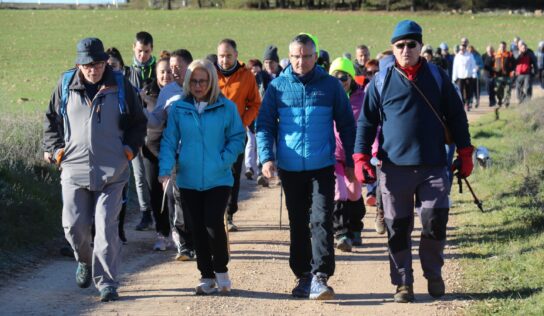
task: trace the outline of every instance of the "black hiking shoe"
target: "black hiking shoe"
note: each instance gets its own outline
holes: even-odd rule
[[[148,230],[152,229],[153,220],[151,215],[151,211],[149,210],[142,212],[142,217],[140,223],[136,226],[135,230],[140,231]]]
[[[428,292],[430,296],[434,298],[438,298],[442,297],[445,293],[445,284],[442,278],[438,277],[433,279],[428,279]]]
[[[119,297],[115,287],[111,286],[108,286],[100,290],[100,298],[101,302],[105,302],[114,301],[118,299]]]
[[[253,177],[254,173],[252,168],[248,168],[250,169],[246,169],[245,175],[248,180],[253,180]]]
[[[91,269],[90,265],[83,263],[78,263],[78,266],[76,272],[76,281],[77,285],[81,288],[88,288],[91,284],[92,280],[92,276]]]
[[[395,294],[394,295],[394,301],[398,303],[409,303],[414,302],[415,299],[412,285],[399,285],[401,286],[397,286],[397,289]]]
[[[301,277],[297,279],[297,283],[295,287],[293,288],[292,293],[293,296],[299,298],[309,298],[310,294],[312,280],[313,276],[310,272],[306,273]]]

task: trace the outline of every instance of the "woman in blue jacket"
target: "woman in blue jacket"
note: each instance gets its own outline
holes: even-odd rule
[[[245,132],[235,104],[220,94],[216,70],[208,60],[195,60],[189,65],[183,86],[184,98],[173,103],[163,135],[160,148],[159,181],[167,186],[172,169],[177,161],[177,170],[176,183],[180,191],[181,197],[186,204],[193,233],[198,268],[202,277],[196,289],[196,294],[227,293],[231,288],[227,265],[229,259],[226,234],[223,219],[230,191],[234,181],[230,167],[244,148]]]

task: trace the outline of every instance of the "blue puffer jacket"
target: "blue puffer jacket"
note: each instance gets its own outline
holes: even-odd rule
[[[339,81],[325,72],[321,67],[315,67],[306,84],[302,83],[293,71],[290,65],[276,79],[271,82],[265,94],[257,121],[257,140],[260,162],[276,161],[279,168],[289,171],[299,171],[316,170],[335,164],[335,137],[333,127],[334,120],[346,152],[346,166],[353,166],[352,156],[355,136],[355,122],[349,101]],[[276,144],[277,158],[272,150]]]
[[[231,166],[244,148],[245,130],[243,126],[235,104],[221,95],[215,103],[206,106],[200,115],[195,107],[193,98],[189,97],[173,103],[169,112],[167,126],[163,133],[160,147],[159,162],[159,176],[170,175],[174,166],[178,145],[180,149],[177,164],[177,175],[176,184],[181,188],[203,191],[219,186],[232,186],[234,181],[231,170]]]

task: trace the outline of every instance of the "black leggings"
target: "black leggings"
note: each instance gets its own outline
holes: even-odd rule
[[[152,208],[156,226],[156,231],[167,238],[170,233],[169,211],[167,203],[165,203],[164,208],[161,213],[163,207],[162,203],[164,191],[163,192],[162,186],[158,181],[159,163],[158,159],[145,145],[142,150],[146,179],[150,191],[151,205]]]
[[[180,189],[179,192],[188,212],[197,259],[197,266],[203,278],[215,278],[215,273],[224,273],[228,271],[227,266],[229,259],[227,239],[224,222],[224,215],[231,188],[227,186],[220,186],[208,190],[202,191],[187,189]]]

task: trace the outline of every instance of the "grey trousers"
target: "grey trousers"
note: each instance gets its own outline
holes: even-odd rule
[[[143,156],[140,149],[140,152],[131,162],[134,177],[135,181],[135,185],[140,211],[145,212],[143,211],[151,210],[151,205],[150,190],[146,181],[145,170],[143,160]]]
[[[379,174],[379,184],[383,202],[383,206],[388,235],[388,243],[390,263],[390,272],[392,284],[397,285],[413,285],[412,255],[411,250],[412,243],[411,236],[414,225],[414,206],[422,223],[422,230],[419,248],[419,255],[425,279],[441,278],[441,269],[444,263],[444,250],[446,239],[446,228],[448,220],[449,210],[448,194],[450,186],[445,167],[405,166],[398,166],[390,164],[383,164]]]
[[[100,290],[108,286],[118,287],[117,279],[122,243],[118,235],[118,224],[122,201],[122,194],[126,181],[107,184],[102,191],[91,191],[63,180],[62,185],[63,206],[62,221],[66,239],[73,249],[76,261],[92,265],[92,275],[95,286]],[[94,220],[96,233],[94,239],[94,247],[91,247],[91,228],[94,216]]]

